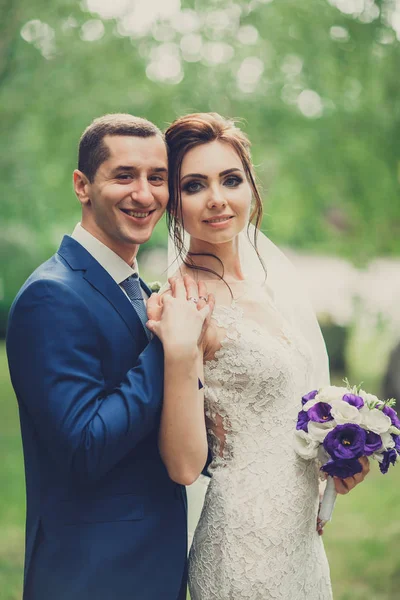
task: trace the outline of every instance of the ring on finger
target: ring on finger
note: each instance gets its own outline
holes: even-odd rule
[[[205,300],[203,301],[208,302],[208,296],[199,296],[199,300]]]
[[[188,297],[187,300],[190,301],[191,301],[196,304],[199,302],[199,298],[193,297]]]

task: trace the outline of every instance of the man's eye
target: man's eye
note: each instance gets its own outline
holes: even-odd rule
[[[122,180],[129,180],[133,177],[132,176],[131,174],[119,174],[118,176],[117,174],[117,179]]]
[[[192,181],[183,186],[183,191],[184,191],[190,194],[191,193],[195,193],[199,191],[202,189],[202,185],[200,182],[194,181]]]
[[[149,179],[152,183],[159,184],[163,183],[165,180],[163,176],[159,175],[154,175],[150,177],[149,178]]]
[[[229,177],[224,181],[224,185],[225,185],[228,187],[235,187],[239,186],[242,183],[243,179],[237,176],[231,177],[233,176]]]

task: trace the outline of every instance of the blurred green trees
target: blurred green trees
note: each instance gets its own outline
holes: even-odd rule
[[[79,218],[79,207],[71,188],[71,172],[75,166],[77,142],[84,127],[95,117],[107,112],[129,112],[149,118],[163,128],[178,115],[190,111],[214,111],[240,118],[253,143],[253,155],[265,200],[264,230],[278,243],[346,256],[361,264],[377,254],[400,254],[399,154],[400,138],[400,80],[397,73],[400,55],[400,10],[392,0],[310,0],[304,4],[294,0],[192,0],[113,0],[88,0],[81,4],[70,0],[36,1],[2,0],[0,26],[0,67],[1,145],[0,178],[2,189],[0,216],[0,320],[25,277],[56,248],[63,233],[69,233]],[[165,229],[160,226],[150,244],[163,245],[166,239]]]

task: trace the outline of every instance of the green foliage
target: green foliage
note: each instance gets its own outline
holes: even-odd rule
[[[0,428],[0,452],[2,457],[0,467],[0,526],[2,533],[0,541],[0,600],[19,600],[21,596],[23,567],[24,535],[25,496],[22,452],[17,404],[9,379],[4,344],[0,344],[0,411],[1,415]]]
[[[363,381],[362,388],[369,392],[376,387],[376,382],[382,380],[388,365],[390,353],[396,340],[396,334],[389,320],[385,320],[381,315],[369,315],[358,302],[355,318],[348,331],[348,335],[344,354],[347,373],[351,381]],[[381,396],[381,390],[377,390],[377,396]]]
[[[0,283],[0,310],[5,311],[27,273],[55,250],[62,234],[70,232],[81,213],[72,192],[71,173],[76,164],[77,141],[86,124],[102,113],[126,111],[147,117],[163,128],[177,116],[188,111],[215,111],[243,119],[243,127],[252,140],[254,159],[265,200],[264,228],[277,243],[350,257],[356,263],[364,263],[377,254],[400,254],[399,153],[400,108],[398,102],[400,83],[397,73],[400,43],[389,23],[391,1],[380,0],[381,12],[346,14],[336,8],[334,0],[286,0],[272,1],[186,0],[181,3],[181,15],[159,16],[144,31],[128,34],[129,15],[103,19],[72,0],[54,0],[51,5],[43,0],[3,0],[0,23],[0,104],[3,112],[0,127],[0,179],[2,186],[0,234]],[[165,228],[160,228],[150,244],[165,244]],[[181,71],[168,79],[168,69],[174,59]],[[182,14],[198,25],[182,25]],[[167,55],[173,57],[157,70],[157,64]],[[195,43],[203,44],[196,57]]]

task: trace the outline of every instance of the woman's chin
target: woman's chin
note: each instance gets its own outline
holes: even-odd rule
[[[191,237],[191,240],[198,240],[199,243],[218,244],[224,244],[229,242],[233,242],[244,229],[244,227],[240,230],[239,231],[237,227],[229,229],[206,231],[202,230],[202,231],[193,232],[193,234],[188,233]]]

